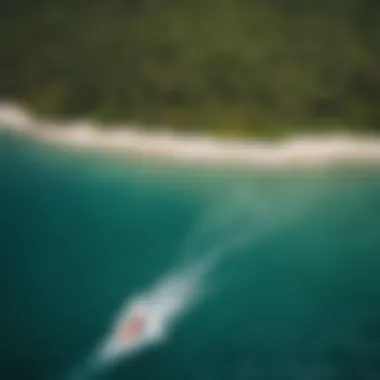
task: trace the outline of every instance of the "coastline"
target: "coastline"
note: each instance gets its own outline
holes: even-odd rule
[[[350,134],[338,134],[326,136],[295,136],[279,141],[270,142],[259,140],[224,140],[207,136],[180,135],[166,130],[152,132],[133,125],[112,125],[105,129],[100,124],[96,124],[85,121],[61,122],[42,120],[38,120],[17,106],[5,104],[0,104],[0,130],[20,133],[40,141],[68,146],[75,148],[100,150],[137,157],[179,162],[212,165],[236,165],[244,167],[303,167],[322,166],[332,164],[373,164],[380,165],[380,137],[370,136],[357,136]]]

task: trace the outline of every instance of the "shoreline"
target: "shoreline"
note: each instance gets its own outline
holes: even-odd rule
[[[114,153],[150,159],[160,159],[169,161],[209,165],[237,165],[241,167],[303,167],[324,166],[330,164],[380,164],[380,137],[358,136],[350,134],[337,134],[326,136],[293,136],[280,141],[269,142],[260,140],[224,140],[214,137],[179,134],[163,130],[156,132],[143,130],[131,125],[110,125],[108,129],[102,129],[102,124],[96,124],[85,121],[71,122],[59,122],[36,119],[20,108],[12,105],[0,105],[0,130],[20,133],[42,141],[75,148],[103,150]]]

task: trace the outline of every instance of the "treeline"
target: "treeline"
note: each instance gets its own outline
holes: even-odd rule
[[[277,134],[311,128],[324,130],[339,125],[354,129],[380,130],[380,2],[376,0],[166,0],[94,0],[86,2],[67,0],[4,0],[0,12],[0,96],[20,101],[37,112],[59,116],[83,116],[106,120],[133,120],[152,125],[166,124],[185,129],[200,127],[223,134]]]

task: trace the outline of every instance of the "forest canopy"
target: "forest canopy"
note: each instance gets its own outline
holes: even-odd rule
[[[159,0],[94,0],[90,1],[26,0],[4,0],[1,6],[0,19],[0,40],[2,56],[0,63],[0,97],[18,101],[39,113],[63,117],[85,117],[109,121],[137,121],[153,127],[164,124],[179,129],[205,128],[213,133],[251,135],[276,135],[295,131],[330,130],[338,126],[353,130],[380,131],[380,2],[376,0],[198,0],[187,1]]]

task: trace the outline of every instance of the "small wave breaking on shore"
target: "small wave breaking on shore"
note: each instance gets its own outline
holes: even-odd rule
[[[267,142],[255,140],[233,140],[227,141],[203,136],[179,135],[164,129],[158,132],[147,131],[143,126],[129,124],[121,125],[103,125],[83,120],[67,122],[50,120],[39,120],[23,109],[12,104],[0,103],[0,130],[19,132],[41,141],[79,148],[104,150],[116,153],[122,153],[138,157],[152,157],[173,160],[177,162],[197,162],[214,164],[265,167],[302,167],[317,166],[335,163],[361,163],[380,164],[380,138],[373,136],[355,136],[347,133],[338,135],[321,136],[295,137],[275,142]]]

